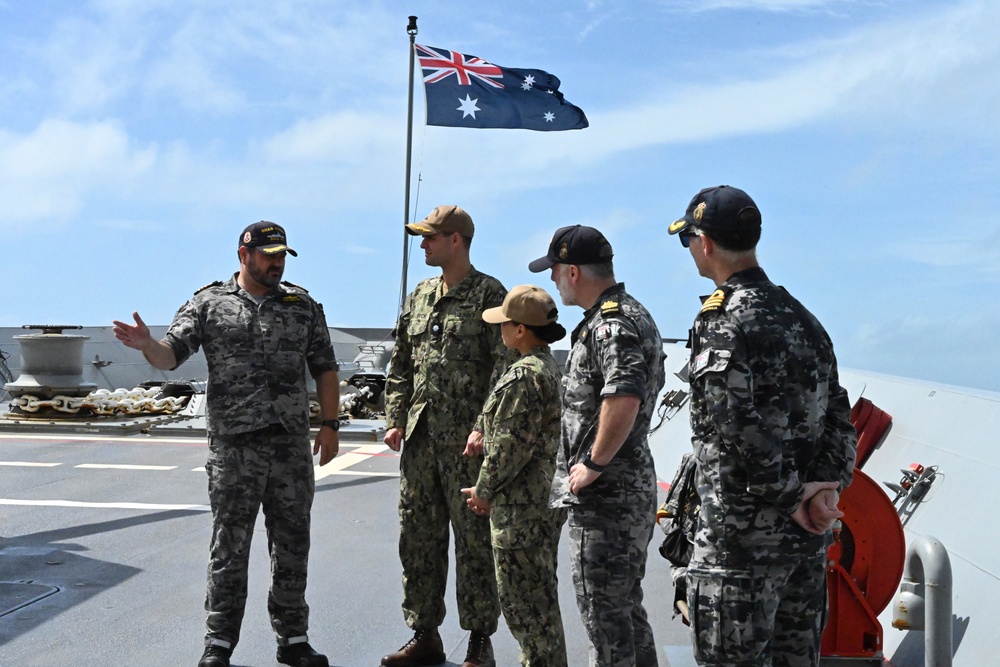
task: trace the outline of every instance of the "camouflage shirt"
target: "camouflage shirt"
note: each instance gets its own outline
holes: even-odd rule
[[[849,420],[850,406],[846,391],[839,384],[832,342],[817,319],[786,291],[770,282],[761,268],[752,268],[733,275],[705,301],[692,329],[689,374],[692,391],[690,409],[693,448],[698,464],[697,487],[702,502],[695,550],[701,560],[723,564],[767,557],[776,553],[811,553],[823,547],[825,537],[808,534],[789,518],[800,502],[803,481],[839,481],[844,488],[851,482],[856,446],[856,432]]]
[[[661,337],[649,312],[635,299],[626,293],[623,282],[604,290],[595,305],[585,311],[583,320],[572,333],[572,344],[563,381],[563,412],[560,447],[551,500],[555,505],[570,504],[598,505],[608,503],[625,503],[638,491],[653,492],[655,472],[647,440],[649,426],[657,397],[664,383],[664,355]],[[602,401],[606,396],[633,395],[641,399],[639,411],[627,439],[599,477],[576,496],[568,488],[569,469],[589,452],[596,438]]]
[[[229,281],[214,283],[200,290],[179,309],[163,340],[173,349],[178,366],[202,346],[209,368],[207,395],[209,432],[222,436],[248,432],[281,422],[290,433],[305,434],[309,429],[309,411],[305,371],[307,367],[313,377],[338,368],[322,308],[304,289],[286,282],[272,289],[260,304],[238,284],[235,274]]]
[[[476,484],[476,495],[490,502],[492,507],[507,504],[522,504],[546,507],[558,448],[561,415],[560,392],[561,373],[547,346],[542,346],[515,361],[502,376],[486,400],[484,408],[485,459]]]
[[[504,365],[506,357],[498,326],[487,324],[481,317],[483,311],[502,304],[507,292],[499,281],[472,268],[463,280],[445,293],[441,275],[424,280],[407,296],[396,329],[396,339],[388,369],[386,387],[386,429],[403,427],[405,439],[410,437],[421,417],[425,416],[429,433],[438,434],[459,431],[465,437],[476,428],[486,396]]]

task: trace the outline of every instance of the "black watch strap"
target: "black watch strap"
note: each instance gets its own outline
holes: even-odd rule
[[[589,469],[595,472],[602,473],[605,469],[605,465],[600,465],[593,461],[591,457],[590,451],[588,451],[582,460],[582,464]]]
[[[335,431],[339,431],[341,423],[339,419],[326,419],[321,421],[321,427],[325,426],[331,428]]]

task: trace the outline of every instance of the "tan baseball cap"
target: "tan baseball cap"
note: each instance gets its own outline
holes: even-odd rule
[[[474,225],[470,215],[463,209],[455,205],[443,205],[436,207],[423,221],[405,225],[407,233],[411,235],[427,236],[439,233],[458,233],[467,238],[472,238],[474,234]]]
[[[513,288],[509,291],[501,306],[488,309],[483,312],[482,318],[486,323],[496,324],[511,321],[533,326],[544,326],[557,320],[558,312],[554,300],[544,289],[531,285],[522,285]]]

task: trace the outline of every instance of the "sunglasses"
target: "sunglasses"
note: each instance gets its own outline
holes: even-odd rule
[[[690,246],[691,239],[695,237],[699,236],[699,234],[692,230],[686,230],[678,234],[679,239],[681,243],[682,247],[687,248]]]

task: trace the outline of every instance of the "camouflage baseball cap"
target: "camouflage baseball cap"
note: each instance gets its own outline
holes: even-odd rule
[[[531,262],[528,266],[529,270],[536,273],[549,269],[557,263],[576,265],[595,264],[611,261],[613,257],[613,251],[610,244],[601,232],[594,228],[580,225],[573,225],[558,229],[553,236],[546,255]]]
[[[487,309],[482,313],[482,318],[486,323],[496,324],[511,321],[533,326],[544,326],[556,321],[558,317],[558,311],[552,297],[542,288],[531,285],[521,285],[510,289],[501,306]]]
[[[467,238],[473,238],[474,232],[474,225],[470,215],[463,209],[455,205],[443,205],[436,207],[422,222],[404,225],[408,234],[413,235],[427,236],[439,233],[458,233]]]
[[[726,185],[722,185],[703,189],[691,200],[683,217],[672,222],[667,230],[670,235],[677,234],[691,227],[702,231],[723,247],[732,250],[746,250],[754,247],[759,239],[761,230],[761,214],[752,198],[741,189]]]
[[[240,247],[248,247],[255,248],[266,254],[275,254],[282,251],[286,251],[293,256],[297,256],[296,252],[288,246],[284,229],[276,223],[262,220],[246,227],[240,238]]]

